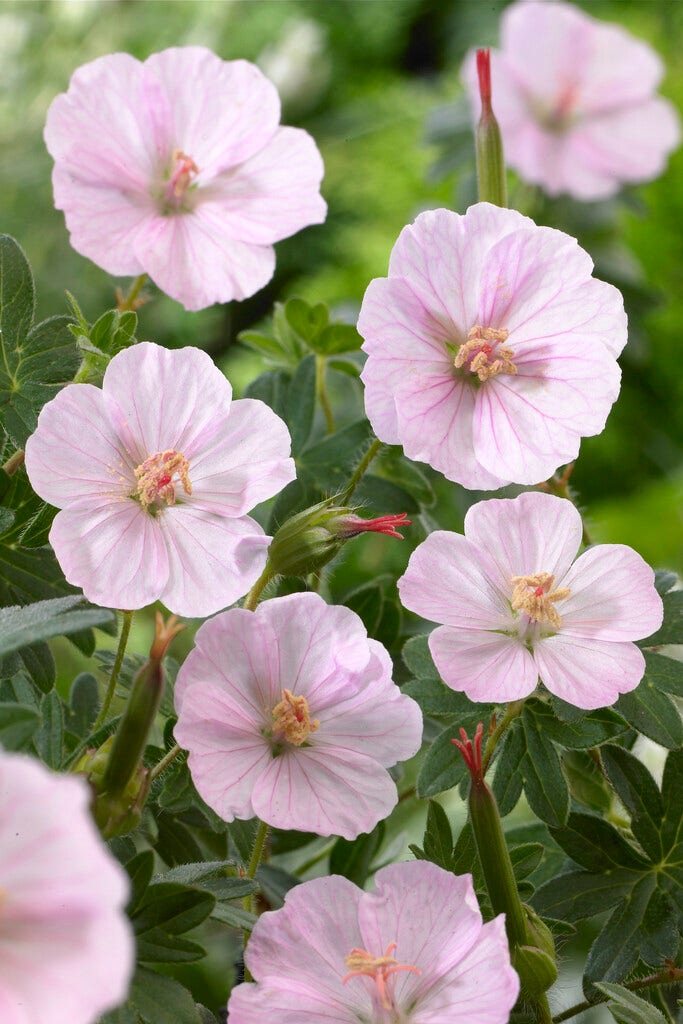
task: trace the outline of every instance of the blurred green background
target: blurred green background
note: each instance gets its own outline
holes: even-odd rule
[[[283,121],[309,129],[322,151],[326,168],[323,190],[329,205],[328,221],[278,245],[278,269],[272,284],[249,301],[190,315],[170,299],[158,295],[142,310],[140,336],[173,346],[193,343],[208,349],[240,390],[262,368],[257,358],[236,343],[236,333],[267,315],[274,300],[299,293],[311,301],[327,301],[341,317],[353,320],[370,278],[385,275],[389,252],[402,226],[424,208],[444,205],[463,211],[473,199],[473,150],[458,77],[462,56],[471,45],[496,44],[501,3],[476,0],[56,0],[41,2],[5,0],[0,6],[0,229],[15,236],[25,248],[37,276],[39,317],[66,311],[64,289],[72,290],[91,320],[112,303],[113,283],[105,273],[70,249],[62,215],[51,206],[50,161],[41,139],[46,109],[79,64],[120,49],[141,57],[170,45],[205,44],[225,58],[254,59],[277,84],[283,98]],[[683,152],[678,151],[664,176],[607,204],[548,203],[513,184],[511,197],[540,221],[574,232],[596,260],[598,276],[615,282],[624,292],[630,317],[630,342],[622,361],[625,384],[602,437],[585,440],[574,477],[596,539],[631,543],[654,565],[683,569],[683,369],[681,361],[683,310]],[[596,0],[582,5],[596,17],[617,21],[652,44],[668,65],[662,91],[683,108],[683,66],[679,59],[683,30],[683,5],[675,0]],[[362,409],[341,383],[340,400],[348,405],[348,419],[358,418]]]

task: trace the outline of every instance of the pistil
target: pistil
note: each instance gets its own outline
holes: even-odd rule
[[[138,483],[136,496],[145,511],[158,508],[161,503],[168,505],[174,504],[176,499],[176,475],[186,495],[191,495],[192,487],[189,477],[189,462],[182,454],[174,450],[167,450],[150,456],[134,470]]]
[[[393,942],[389,944],[383,956],[373,957],[368,951],[358,948],[353,948],[345,959],[346,966],[350,969],[348,974],[342,980],[342,984],[346,984],[352,978],[361,976],[370,977],[377,985],[379,997],[383,1008],[387,1010],[394,1009],[393,1001],[387,987],[387,981],[393,974],[403,971],[408,971],[418,975],[422,973],[418,967],[410,964],[400,964],[392,954],[397,949],[397,943]]]
[[[503,345],[510,333],[506,328],[498,329],[476,325],[468,332],[468,340],[460,346],[454,360],[454,366],[458,369],[464,368],[474,375],[483,383],[491,378],[500,374],[516,375],[518,371],[513,359],[515,354],[512,349]]]
[[[570,596],[571,590],[566,587],[554,589],[555,578],[553,574],[542,572],[530,575],[512,577],[511,582],[514,587],[511,600],[512,610],[524,612],[531,621],[549,625],[559,630],[561,624],[561,618],[553,604]]]
[[[272,709],[273,723],[273,737],[281,738],[297,747],[303,745],[311,734],[319,728],[319,719],[311,720],[309,706],[305,697],[294,695],[289,689],[282,689],[282,700]]]

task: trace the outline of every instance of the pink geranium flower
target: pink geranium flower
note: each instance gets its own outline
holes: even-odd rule
[[[621,694],[636,688],[646,668],[643,654],[632,641],[650,636],[662,623],[663,604],[654,587],[654,572],[635,551],[625,545],[607,544],[590,547],[573,563],[582,538],[581,516],[568,500],[533,492],[511,499],[487,500],[470,507],[465,518],[465,536],[444,531],[434,532],[415,550],[398,585],[402,604],[411,610],[442,625],[429,636],[429,648],[443,680],[451,689],[464,691],[471,700],[501,703],[524,698],[534,691],[539,680],[557,697],[584,710],[611,705]]]
[[[372,280],[365,294],[358,324],[368,358],[363,373],[366,411],[378,438],[390,444],[401,444],[408,458],[424,462],[468,488],[493,489],[510,482],[534,485],[577,456],[581,437],[600,433],[619,390],[620,374],[616,359],[626,341],[626,318],[620,293],[612,286],[591,278],[592,260],[573,238],[559,231],[539,226],[516,212],[480,202],[462,216],[444,209],[423,213],[401,233],[391,255],[388,278]]]
[[[115,276],[147,273],[162,290],[191,310],[251,295],[271,280],[275,263],[273,243],[325,218],[326,205],[318,192],[324,166],[314,142],[304,130],[279,126],[280,104],[276,89],[253,64],[240,60],[226,63],[206,48],[199,46],[167,49],[141,62],[124,52],[102,57],[77,69],[66,93],[55,98],[48,112],[44,138],[55,163],[53,174],[55,205],[64,210],[73,248]]]
[[[391,865],[377,872],[375,892],[365,893],[347,879],[335,875],[306,882],[289,891],[282,909],[263,914],[256,924],[245,953],[245,962],[256,983],[238,985],[232,992],[228,1007],[230,1024],[320,1024],[322,1020],[342,1024],[369,1022],[376,1024],[443,1024],[447,1021],[474,1024],[506,1024],[519,992],[519,980],[511,966],[503,915],[483,925],[470,875],[456,876],[431,863],[418,861]]]
[[[174,733],[179,744],[189,750],[189,768],[199,794],[226,821],[257,816],[274,827],[340,835],[350,839],[369,831],[397,804],[397,789],[386,768],[415,755],[421,743],[422,719],[418,706],[391,681],[392,663],[382,644],[368,638],[360,618],[348,609],[327,605],[318,595],[308,592],[269,600],[253,612],[235,608],[205,623],[196,634],[196,645],[178,673],[175,692],[178,721]]]
[[[655,95],[663,74],[663,64],[654,50],[619,26],[602,23],[569,3],[522,0],[506,8],[501,19],[501,51],[492,51],[493,105],[502,131],[506,159],[525,181],[540,185],[550,194],[568,193],[581,200],[598,200],[614,194],[623,183],[648,181],[662,172],[669,154],[680,142],[680,122],[672,103]],[[481,110],[473,52],[464,63],[463,77],[476,119]]]
[[[84,781],[75,777],[58,776],[33,759],[0,751],[0,1019],[6,1024],[94,1024],[102,1014],[125,1000],[134,965],[134,939],[124,909],[128,896],[128,877],[102,843],[89,814],[90,793]]]
[[[264,568],[269,541],[258,524],[244,513],[271,496],[295,477],[288,432],[283,422],[263,402],[252,400],[231,401],[231,386],[206,353],[194,348],[170,351],[151,343],[141,343],[116,355],[108,365],[101,390],[89,384],[68,384],[40,413],[37,429],[26,444],[26,466],[32,486],[43,499],[63,510],[55,518],[49,537],[66,578],[96,604],[132,610],[160,599],[170,611],[186,616],[207,617],[245,594]]]

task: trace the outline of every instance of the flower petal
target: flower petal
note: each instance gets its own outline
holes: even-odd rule
[[[243,398],[231,404],[228,418],[221,431],[199,448],[197,441],[193,446],[199,449],[191,464],[192,502],[194,507],[229,515],[242,516],[260,502],[270,498],[297,476],[294,461],[289,457],[291,446],[290,435],[284,422],[264,402]]]
[[[198,203],[193,212],[158,218],[149,224],[136,240],[135,255],[157,286],[192,312],[216,303],[247,298],[265,286],[272,277],[275,266],[275,254],[272,246],[244,243],[227,234],[219,204],[210,202]]]
[[[474,543],[461,535],[445,531],[434,531],[412,553],[405,573],[397,582],[401,602],[405,607],[429,620],[467,629],[492,630],[512,628],[513,622],[510,606],[505,594],[509,589],[509,579],[501,580],[500,589],[492,582],[487,561],[488,544]],[[486,501],[475,508],[491,503]]]
[[[229,416],[232,389],[225,377],[205,352],[193,347],[170,351],[150,342],[142,342],[118,354],[107,367],[103,383],[103,394],[110,400],[108,407],[114,428],[125,439],[135,467],[151,455],[171,449],[178,451],[190,461],[190,478],[192,483],[192,459],[222,434]]]
[[[624,545],[606,544],[590,548],[579,557],[562,581],[562,586],[570,587],[571,593],[561,604],[562,630],[563,635],[611,641],[639,640],[649,636],[660,627],[663,616],[663,603],[654,586],[654,572],[634,550]]]
[[[130,610],[143,607],[158,599],[166,587],[170,569],[167,551],[157,520],[143,511],[139,504],[129,499],[120,499],[118,503],[109,502],[96,508],[89,504],[83,508],[69,508],[57,514],[51,529],[49,539],[68,582],[83,589],[85,596],[96,605]]]
[[[242,242],[260,245],[268,245],[297,232],[308,225],[321,223],[325,220],[327,206],[318,191],[324,172],[321,156],[311,136],[301,129],[280,127],[261,150],[243,163],[216,179],[202,195],[202,203],[210,199],[223,219],[226,234]]]
[[[277,1024],[322,1024],[358,1024],[359,1019],[363,1019],[342,995],[338,998],[331,997],[312,985],[300,982],[297,977],[288,976],[284,978],[271,978],[259,984],[240,984],[232,989],[228,1005],[230,1024],[261,1024],[265,1021],[277,1022]],[[369,999],[363,1009],[369,1009]],[[297,936],[296,945],[300,941]]]
[[[105,498],[116,502],[136,491],[134,463],[128,456],[122,443],[107,417],[101,390],[87,384],[71,384],[62,389],[40,412],[36,432],[27,440],[25,461],[32,487],[44,500],[62,509],[70,503],[87,501],[100,506]]]
[[[339,835],[347,839],[355,839],[359,834],[369,832],[396,807],[398,796],[395,784],[385,769],[371,756],[322,746],[318,747],[293,748],[272,760],[256,784],[252,796],[254,814],[276,828],[312,831],[324,836]]]
[[[465,536],[480,551],[485,552],[498,571],[493,581],[506,593],[510,592],[512,577],[547,572],[555,575],[558,587],[569,569],[581,543],[583,526],[580,514],[570,501],[547,494],[527,492],[514,499],[492,499],[480,502],[470,508],[465,516]]]
[[[248,516],[230,519],[186,505],[169,506],[159,517],[160,528],[167,544],[169,571],[168,580],[159,597],[169,610],[181,616],[206,617],[232,604],[249,590],[264,569],[270,540],[255,521]]]
[[[429,648],[436,666],[443,680],[451,689],[464,692],[471,701],[503,703],[524,698],[535,690],[538,680],[538,671],[530,653],[517,638],[498,633],[454,628],[450,626],[442,626],[432,632],[429,638]]]
[[[644,675],[645,663],[643,654],[633,643],[596,640],[558,634],[541,640],[535,645],[534,656],[541,680],[547,689],[564,701],[582,709],[590,710],[611,705],[618,699],[619,695],[634,690]]]

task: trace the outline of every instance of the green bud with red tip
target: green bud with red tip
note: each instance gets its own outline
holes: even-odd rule
[[[490,54],[489,49],[479,49],[476,55],[477,68],[481,101],[481,115],[476,131],[476,158],[479,201],[492,203],[501,207],[507,207],[507,185],[501,131],[492,109]]]

